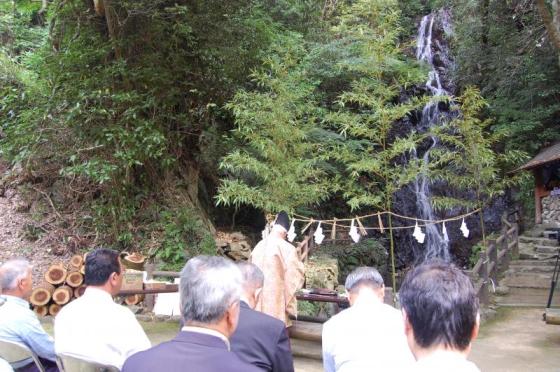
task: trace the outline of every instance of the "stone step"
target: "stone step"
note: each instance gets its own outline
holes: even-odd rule
[[[525,260],[515,260],[510,262],[510,267],[531,266],[550,266],[554,267],[556,260],[554,259],[527,259]]]
[[[506,276],[515,276],[521,274],[527,273],[544,274],[552,274],[554,270],[554,266],[536,265],[524,265],[522,266],[514,266],[509,268],[505,273]]]
[[[290,341],[292,353],[294,357],[300,357],[312,359],[317,360],[322,360],[322,346],[321,342],[317,341],[304,340],[291,338]]]
[[[556,254],[538,253],[534,253],[520,252],[519,255],[519,261],[539,260],[544,261],[554,260],[556,258]]]
[[[548,300],[549,292],[549,288],[543,288],[539,289],[531,288],[522,288],[510,287],[509,295],[495,298],[499,306],[510,306],[529,307],[533,306],[545,308]],[[560,292],[557,288],[553,296],[552,306],[560,307]]]
[[[520,243],[530,244],[542,246],[547,246],[558,247],[558,241],[554,239],[550,239],[542,237],[532,237],[521,235],[523,236],[519,236],[519,239]]]
[[[556,247],[540,245],[536,245],[535,247],[535,251],[536,253],[553,254],[557,254],[559,250],[559,248],[557,245]]]
[[[504,285],[510,288],[541,289],[546,289],[550,287],[552,275],[545,273],[519,273],[512,276],[507,276],[501,281],[501,285]]]

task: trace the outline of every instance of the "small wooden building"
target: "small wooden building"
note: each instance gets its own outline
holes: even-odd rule
[[[543,223],[550,223],[560,225],[560,142],[541,151],[533,158],[515,171],[530,170],[534,173],[535,187],[535,223],[539,224]]]

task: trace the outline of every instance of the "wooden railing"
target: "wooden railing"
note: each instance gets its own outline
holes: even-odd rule
[[[509,265],[512,258],[517,258],[519,254],[519,244],[518,239],[519,229],[517,216],[517,212],[508,215],[514,215],[515,222],[509,222],[505,215],[502,218],[502,230],[501,235],[494,239],[486,239],[486,249],[480,252],[478,260],[471,270],[466,271],[473,281],[474,287],[478,294],[481,304],[487,305],[490,301],[490,288],[494,289],[498,282],[500,274],[509,268]]]

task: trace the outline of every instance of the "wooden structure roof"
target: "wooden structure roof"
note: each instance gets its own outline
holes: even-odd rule
[[[560,142],[544,149],[532,159],[522,166],[518,168],[513,172],[524,170],[529,170],[555,161],[560,160]]]

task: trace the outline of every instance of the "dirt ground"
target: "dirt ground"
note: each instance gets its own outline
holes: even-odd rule
[[[474,342],[470,358],[483,371],[501,372],[532,371],[560,371],[560,325],[546,325],[542,319],[543,309],[501,308],[497,317],[483,326],[478,339]]]
[[[543,309],[500,309],[496,318],[482,326],[479,337],[474,343],[469,359],[475,363],[484,372],[537,372],[560,371],[560,326],[548,325],[541,320]],[[154,345],[173,338],[177,331],[177,325],[173,323],[153,322],[141,323]],[[323,372],[321,361],[306,358],[295,358],[295,372]],[[46,323],[45,328],[48,332],[52,332],[52,324]]]

